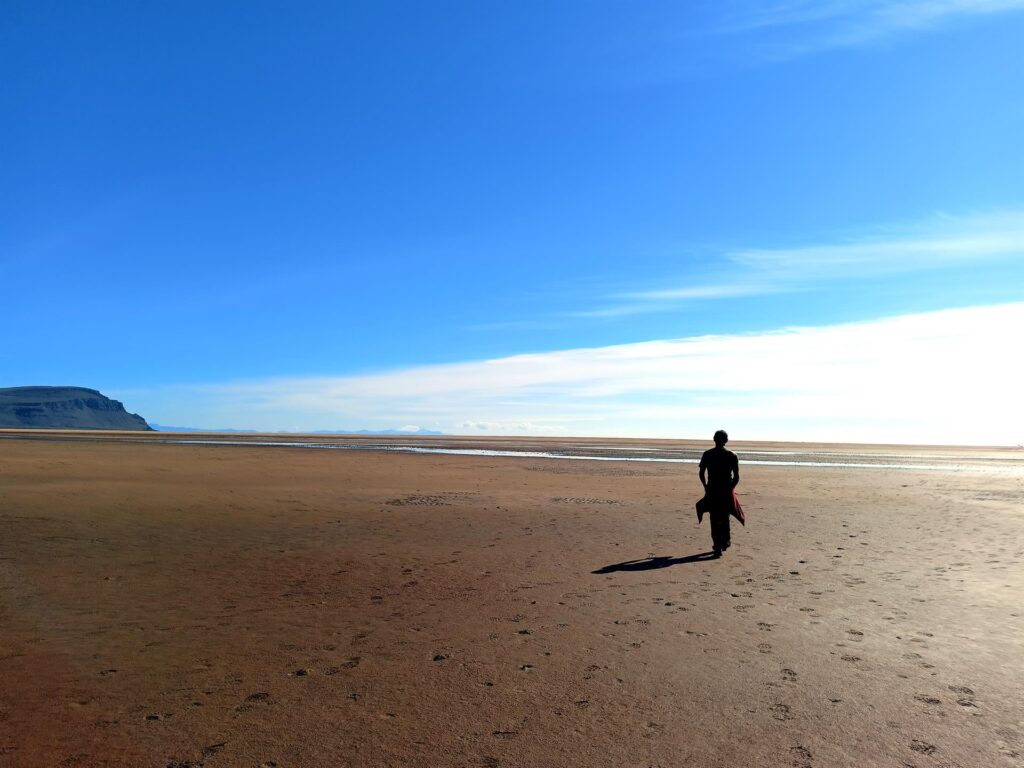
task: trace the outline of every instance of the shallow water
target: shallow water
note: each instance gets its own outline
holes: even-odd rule
[[[513,450],[447,447],[430,447],[398,443],[340,443],[305,441],[177,439],[158,441],[175,444],[221,445],[397,452],[406,453],[594,461],[620,461],[652,463],[698,464],[702,449],[666,449],[625,446],[588,446],[560,451]],[[837,451],[798,452],[792,451],[751,450],[737,452],[744,465],[809,467],[832,468],[992,472],[1024,475],[1024,460],[942,456],[933,454],[920,455]],[[786,459],[746,458],[749,456],[778,456]],[[599,450],[607,450],[615,455],[595,455]],[[849,461],[850,458],[876,459],[872,461]],[[655,451],[665,455],[652,456]]]
[[[0,432],[0,438],[17,440],[131,442],[185,445],[367,451],[534,459],[681,464],[698,464],[705,447],[679,444],[639,445],[632,442],[608,444],[565,441],[510,439],[497,438],[485,441],[454,437],[425,441],[387,437],[352,440],[297,439],[293,436],[247,438],[204,436],[173,436],[83,435]],[[924,448],[919,452],[911,448],[894,446],[891,451],[846,449],[842,447],[809,446],[805,449],[789,445],[778,448],[741,449],[736,452],[744,466],[754,466],[994,473],[1024,476],[1024,453],[1012,449]],[[496,447],[476,447],[482,444]]]

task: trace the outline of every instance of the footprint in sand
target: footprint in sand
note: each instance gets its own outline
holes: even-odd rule
[[[782,721],[787,721],[793,719],[790,708],[788,705],[780,703],[771,707],[770,710],[773,718]]]
[[[801,745],[790,748],[791,759],[791,765],[795,768],[812,768],[812,764],[811,760],[812,756],[811,752],[806,748]]]
[[[957,700],[957,704],[963,707],[972,708],[977,708],[977,705],[974,700],[975,693],[971,688],[964,686],[948,686],[948,689],[954,693],[959,694],[959,698]]]
[[[761,643],[757,646],[760,653],[770,653],[772,648],[771,644],[765,643]]]
[[[938,750],[936,746],[926,742],[917,739],[913,739],[910,745],[910,749],[921,754],[928,755],[934,755]]]
[[[202,756],[205,758],[211,757],[215,755],[219,752],[225,747],[226,743],[222,741],[222,743],[213,744],[206,747],[202,750]]]
[[[794,670],[787,668],[783,668],[781,671],[784,682],[796,682],[797,678],[797,674]]]

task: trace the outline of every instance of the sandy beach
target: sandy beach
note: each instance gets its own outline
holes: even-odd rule
[[[1024,765],[1024,477],[1020,450],[730,444],[741,459],[746,528],[733,525],[733,548],[720,560],[709,559],[710,533],[692,512],[700,490],[693,464],[357,450],[307,450],[260,445],[170,444],[167,436],[7,435],[0,449],[0,766],[311,767],[401,766],[832,767],[998,768]],[[592,453],[603,444],[605,460],[653,448],[688,458],[704,444],[627,441],[491,441],[476,448]],[[773,452],[859,456],[862,467],[754,464]]]

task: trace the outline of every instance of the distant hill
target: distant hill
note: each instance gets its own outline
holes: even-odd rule
[[[324,430],[309,432],[287,432],[279,431],[271,434],[303,434],[326,435],[418,435],[441,436],[446,435],[443,432],[419,428],[415,430],[399,430],[395,429],[373,430]],[[162,432],[188,433],[269,434],[258,430],[230,429],[198,428],[153,424],[152,429]]]
[[[258,430],[238,429],[231,429],[201,428],[163,425],[154,423],[150,425],[152,429],[159,432],[182,433],[200,433],[239,434],[258,434]]]
[[[440,431],[429,430],[424,428],[418,428],[414,430],[406,429],[360,430],[355,431],[329,430],[318,431],[311,434],[331,435],[329,434],[346,435],[417,435],[440,436],[446,434]]]
[[[121,402],[108,398],[97,390],[79,387],[63,386],[30,386],[26,387],[0,388],[0,428],[79,429],[99,429],[145,431],[152,429],[141,416],[127,412]]]

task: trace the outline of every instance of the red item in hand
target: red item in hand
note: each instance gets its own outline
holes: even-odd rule
[[[746,518],[739,500],[738,496],[734,490],[732,493],[733,507],[732,514],[744,527]]]

